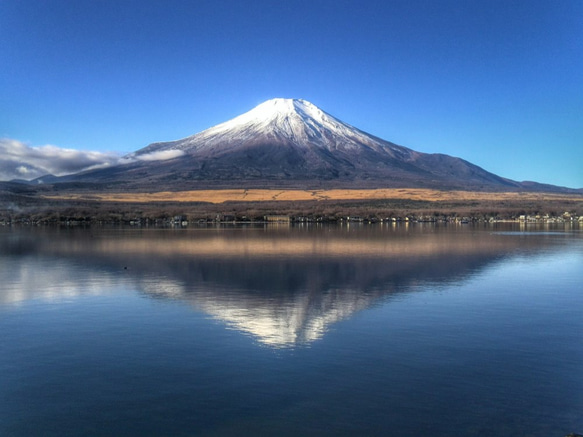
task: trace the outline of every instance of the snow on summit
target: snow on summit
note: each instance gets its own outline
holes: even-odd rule
[[[314,105],[307,101],[299,99],[293,99],[275,98],[262,103],[251,110],[233,119],[206,130],[199,134],[201,138],[208,137],[226,132],[230,130],[237,129],[253,128],[254,133],[260,133],[261,129],[265,133],[271,129],[274,129],[287,136],[295,139],[303,137],[304,124],[308,123],[314,128],[321,128],[328,124],[331,117],[327,117],[324,112]]]
[[[323,112],[314,105],[307,101],[300,99],[294,99],[274,98],[260,104],[251,110],[230,121],[243,123],[250,122],[260,122],[281,120],[283,118],[298,115],[306,117],[318,118],[322,121]]]
[[[264,102],[247,112],[230,120],[212,127],[192,136],[180,140],[167,143],[154,143],[136,153],[151,153],[158,150],[169,149],[175,149],[193,152],[208,150],[212,148],[229,148],[235,145],[260,139],[273,141],[274,144],[282,142],[291,142],[300,148],[320,148],[332,151],[340,148],[345,150],[359,148],[364,144],[375,149],[379,148],[379,143],[377,139],[337,119],[306,100],[296,99],[275,98]]]

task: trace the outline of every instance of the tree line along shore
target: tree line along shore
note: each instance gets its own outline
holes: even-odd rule
[[[448,223],[486,222],[557,223],[583,224],[583,200],[486,200],[435,201],[404,199],[280,201],[258,201],[213,203],[201,202],[132,202],[62,199],[0,199],[0,225],[23,224],[37,225],[120,224],[148,226],[177,226],[210,223],[247,223],[251,222],[294,223],[320,222],[324,223],[347,222],[386,223],[421,222]]]

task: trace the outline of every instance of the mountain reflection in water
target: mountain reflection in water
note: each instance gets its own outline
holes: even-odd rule
[[[494,232],[494,228],[419,225],[414,227],[380,225],[354,228],[339,227],[305,228],[287,227],[172,229],[41,229],[1,232],[0,257],[7,257],[12,266],[2,274],[15,284],[0,295],[0,305],[35,298],[55,298],[84,293],[100,293],[121,285],[134,287],[151,298],[172,299],[186,303],[235,329],[253,336],[263,344],[275,347],[288,347],[309,343],[322,337],[332,324],[380,301],[397,297],[403,293],[412,292],[422,284],[441,284],[463,281],[492,264],[519,253],[528,254],[540,252],[557,242],[557,234],[548,233],[535,240],[515,235]]]

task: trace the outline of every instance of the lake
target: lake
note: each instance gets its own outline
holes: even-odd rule
[[[575,225],[348,224],[331,226],[303,225],[210,226],[175,229],[0,227],[0,436],[228,436],[233,435],[276,436],[564,436],[571,432],[583,433],[583,230]]]

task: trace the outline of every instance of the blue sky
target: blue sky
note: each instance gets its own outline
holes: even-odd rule
[[[0,148],[18,161],[17,149],[41,159],[62,159],[61,148],[68,153],[94,151],[96,159],[131,152],[154,142],[183,138],[245,112],[265,100],[276,97],[303,98],[344,121],[381,138],[421,151],[459,156],[504,177],[583,188],[583,2],[579,0],[428,0],[368,1],[320,0],[255,1],[251,0],[172,1],[1,0],[0,9]]]

